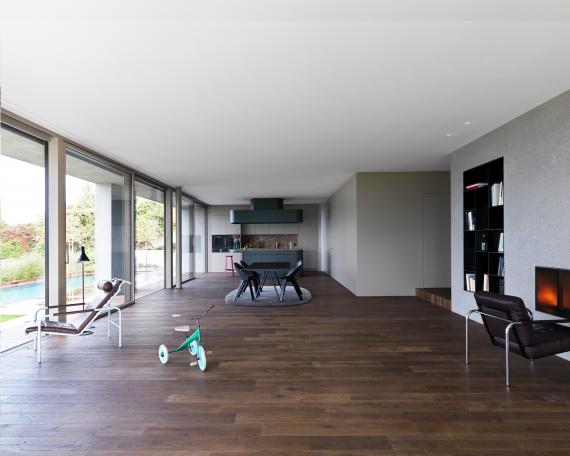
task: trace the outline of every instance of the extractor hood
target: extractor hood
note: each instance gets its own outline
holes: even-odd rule
[[[250,210],[230,210],[230,223],[235,224],[260,224],[283,223],[298,223],[303,221],[303,211],[300,209],[283,209],[283,198],[255,198],[250,200]]]

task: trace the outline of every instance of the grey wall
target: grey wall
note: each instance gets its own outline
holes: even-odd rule
[[[462,314],[475,306],[473,295],[463,290],[463,171],[499,157],[504,157],[505,293],[522,297],[529,308],[534,309],[534,270],[537,265],[570,268],[570,90],[566,92],[453,153],[451,161],[452,229],[452,311]],[[548,318],[547,314],[539,313],[537,318]]]
[[[325,221],[328,257],[325,262],[332,277],[358,296],[401,295],[414,295],[416,287],[433,286],[450,286],[449,227],[450,223],[449,204],[444,211],[438,206],[437,214],[431,217],[428,229],[424,226],[425,214],[424,203],[426,195],[449,199],[449,172],[416,172],[411,173],[358,173],[349,180],[330,198],[325,206]],[[425,243],[442,245],[442,236],[446,237],[442,250],[434,253],[435,249],[430,250],[431,268],[440,272],[436,280],[432,274],[429,278],[433,283],[426,283],[424,269]],[[442,231],[434,230],[434,226],[439,226]]]
[[[451,206],[449,194],[430,193],[423,194],[423,286],[428,288],[435,287],[435,288],[442,287],[449,288],[451,283],[451,259],[450,208]]]
[[[357,292],[358,296],[395,295],[414,295],[416,287],[450,286],[450,270],[449,237],[445,249],[438,253],[433,251],[429,261],[433,262],[431,268],[442,272],[437,283],[424,281],[424,242],[430,244],[441,240],[441,232],[433,227],[437,223],[447,235],[450,222],[449,210],[445,211],[438,210],[434,217],[428,218],[431,222],[428,230],[424,229],[424,202],[426,194],[446,198],[449,194],[449,172],[411,172],[409,173],[358,173],[356,186],[358,219],[357,226]]]
[[[356,237],[357,213],[356,175],[348,180],[327,202],[324,207],[327,231],[326,236],[326,250],[324,254],[328,257],[324,262],[328,267],[327,272],[336,280],[355,294],[357,293],[357,250]]]

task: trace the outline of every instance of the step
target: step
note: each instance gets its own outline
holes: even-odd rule
[[[447,310],[451,310],[451,288],[416,288],[416,297],[425,301],[443,308]]]

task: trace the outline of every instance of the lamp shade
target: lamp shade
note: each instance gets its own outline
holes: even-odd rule
[[[84,245],[83,247],[82,245],[80,255],[77,261],[79,263],[84,263],[89,262],[91,261],[86,254]]]

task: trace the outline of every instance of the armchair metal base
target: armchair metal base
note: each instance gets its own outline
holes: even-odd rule
[[[523,322],[514,322],[491,314],[485,313],[477,309],[473,309],[468,312],[465,317],[465,364],[469,365],[469,338],[468,333],[469,321],[471,314],[475,313],[507,322],[509,323],[505,330],[505,384],[508,388],[510,385],[510,374],[509,370],[510,366],[509,359],[510,334],[511,330],[514,326],[524,324]],[[532,313],[528,308],[527,310],[532,320]]]

